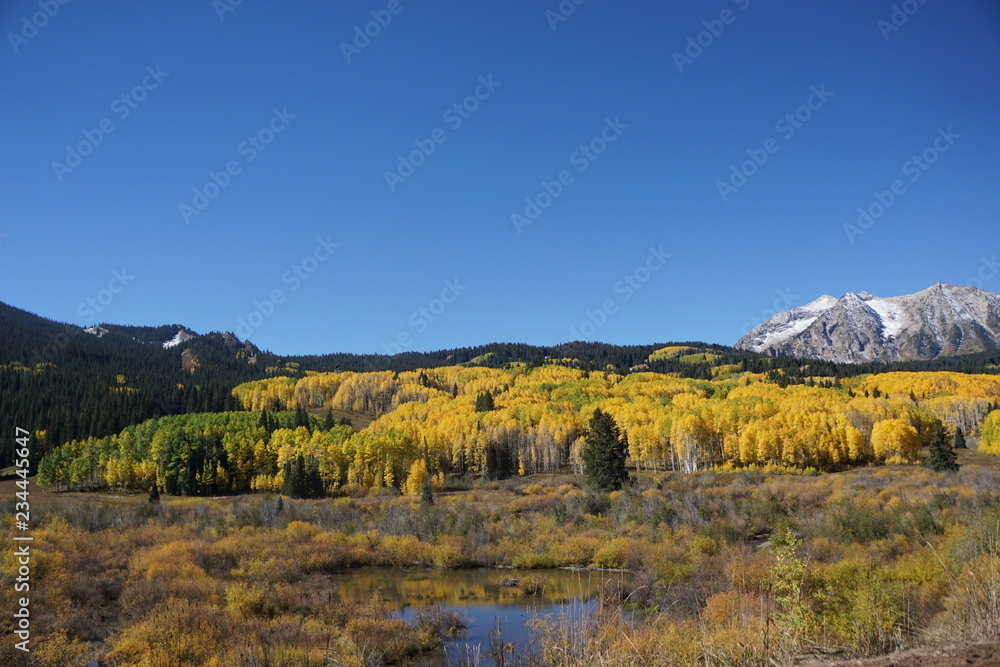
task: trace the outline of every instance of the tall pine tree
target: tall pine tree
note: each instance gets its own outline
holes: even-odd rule
[[[936,421],[929,446],[929,456],[926,466],[937,472],[953,472],[959,469],[957,462],[957,456],[947,440],[943,426],[940,421]]]
[[[956,449],[967,449],[967,445],[965,439],[964,434],[961,428],[956,428],[956,430],[953,447]]]
[[[304,407],[300,406],[296,408],[295,417],[295,427],[305,427],[311,431],[311,425],[309,417]]]
[[[494,399],[492,393],[487,391],[488,392],[483,392],[477,395],[476,403],[475,406],[476,412],[482,412],[493,411],[495,407]]]
[[[628,446],[627,439],[617,426],[612,416],[597,409],[591,419],[582,454],[585,474],[589,483],[601,490],[618,490],[627,481],[628,475],[625,465],[628,454]]]

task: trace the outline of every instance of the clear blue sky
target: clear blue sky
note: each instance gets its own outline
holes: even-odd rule
[[[831,294],[865,290],[886,296],[915,292],[939,281],[966,285],[1000,249],[1000,10],[994,0],[909,0],[905,23],[888,0],[615,2],[588,0],[557,22],[558,0],[267,3],[187,0],[166,3],[68,2],[47,18],[37,0],[0,3],[0,146],[0,301],[71,323],[184,324],[200,332],[239,329],[241,318],[252,323],[249,339],[278,353],[381,352],[402,336],[403,349],[426,350],[502,341],[553,344],[579,337],[621,344],[693,339],[731,344],[756,317]],[[843,229],[897,180],[902,194],[858,236]],[[752,154],[768,160],[724,199],[718,186]],[[558,194],[530,225],[511,221],[543,192],[543,180]],[[435,148],[412,173],[386,180],[418,143]],[[344,48],[374,17],[390,22],[345,55]],[[229,182],[205,205],[194,194],[212,181]],[[909,161],[926,150],[937,161],[922,168]],[[1000,292],[1000,274],[981,285]],[[276,289],[282,297],[271,313],[267,301]],[[590,311],[601,326],[583,326]],[[83,158],[66,156],[82,143]],[[804,122],[782,120],[798,111]]]

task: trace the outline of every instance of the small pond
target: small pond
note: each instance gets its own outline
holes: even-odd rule
[[[436,605],[456,611],[467,619],[468,629],[460,638],[446,641],[444,654],[426,658],[418,663],[421,667],[452,667],[468,663],[462,658],[469,655],[482,656],[478,664],[488,667],[494,663],[489,657],[490,635],[499,624],[504,642],[512,642],[517,653],[525,648],[530,637],[529,620],[551,614],[556,618],[561,613],[574,618],[584,615],[596,604],[596,598],[604,582],[629,576],[618,572],[554,570],[530,571],[486,568],[452,571],[363,568],[331,577],[341,598],[348,602],[363,603],[376,594],[401,618],[410,620],[423,608]],[[545,586],[540,594],[527,594],[517,587],[499,586],[498,581],[527,578],[544,580]]]

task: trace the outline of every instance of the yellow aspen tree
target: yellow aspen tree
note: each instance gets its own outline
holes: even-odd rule
[[[428,471],[426,463],[422,457],[414,461],[409,470],[404,487],[404,494],[411,496],[416,496],[421,495],[422,491],[428,480]]]
[[[705,442],[707,438],[707,432],[703,420],[695,414],[687,414],[673,423],[671,437],[677,455],[685,472],[696,472],[706,463],[703,448]]]
[[[873,453],[875,457],[890,464],[913,462],[919,454],[920,444],[920,438],[917,430],[901,419],[889,419],[877,422],[873,428],[871,440]]]
[[[984,420],[981,432],[982,433],[979,445],[980,450],[993,454],[1000,455],[1000,410],[993,410]]]

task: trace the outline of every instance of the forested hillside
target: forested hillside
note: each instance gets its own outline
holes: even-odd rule
[[[231,388],[241,382],[265,376],[263,367],[239,356],[237,350],[228,350],[222,335],[201,336],[182,347],[166,349],[157,340],[158,336],[172,337],[179,327],[144,328],[104,326],[100,337],[75,326],[58,323],[0,304],[0,431],[11,432],[16,425],[36,433],[36,453],[74,438],[109,435],[151,417],[193,411],[219,411],[236,408],[231,397]],[[0,466],[10,464],[12,443],[7,438],[0,447]]]
[[[588,421],[597,409],[611,415],[627,437],[631,465],[640,470],[695,472],[714,467],[829,471],[853,465],[917,462],[921,447],[942,431],[950,444],[959,439],[979,440],[981,424],[1000,402],[1000,377],[951,373],[889,373],[850,379],[809,378],[806,384],[776,383],[769,374],[737,373],[711,381],[644,373],[621,374],[578,370],[555,364],[534,367],[520,363],[504,370],[453,366],[405,372],[311,374],[303,378],[282,377],[242,384],[233,393],[246,412],[161,418],[127,429],[115,436],[69,443],[49,454],[40,465],[40,481],[63,488],[148,488],[155,479],[171,493],[198,494],[283,489],[292,462],[320,475],[325,493],[349,486],[368,488],[390,487],[416,494],[429,479],[456,472],[488,478],[582,470],[581,454]],[[379,416],[360,433],[332,421],[332,410],[355,411]],[[988,421],[986,451],[996,447],[996,412]],[[308,409],[329,411],[325,423],[305,415]]]
[[[90,333],[78,327],[49,320],[0,303],[0,430],[22,426],[36,435],[34,453],[39,456],[62,443],[109,436],[139,422],[168,415],[250,409],[234,400],[231,391],[244,382],[276,378],[279,384],[300,379],[310,373],[384,372],[403,373],[449,367],[478,367],[498,370],[556,364],[576,372],[609,372],[618,377],[642,372],[706,381],[748,373],[761,375],[782,387],[810,382],[813,377],[835,381],[874,373],[947,370],[962,373],[997,373],[1000,355],[992,353],[943,358],[930,362],[852,365],[788,357],[769,357],[720,345],[691,342],[654,345],[616,346],[599,343],[573,342],[549,347],[502,343],[430,352],[407,352],[392,356],[344,354],[281,357],[225,332],[199,335],[180,325],[141,327],[102,324]],[[11,442],[0,443],[0,467],[11,463]],[[185,332],[184,340],[177,341],[178,332]]]

